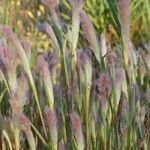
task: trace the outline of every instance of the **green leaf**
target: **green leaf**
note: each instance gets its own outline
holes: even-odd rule
[[[116,29],[119,35],[121,35],[121,27],[118,15],[118,9],[116,0],[108,0],[108,4],[110,9],[112,18]]]

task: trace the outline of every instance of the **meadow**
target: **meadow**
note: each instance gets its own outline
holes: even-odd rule
[[[147,0],[91,0],[29,0],[2,0],[0,3],[0,149],[5,150],[88,150],[150,150],[150,41],[150,2]]]

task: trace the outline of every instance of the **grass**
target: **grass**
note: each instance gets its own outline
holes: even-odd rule
[[[1,33],[0,44],[0,102],[0,145],[2,150],[9,149],[29,149],[33,150],[38,149],[49,149],[56,150],[71,149],[75,150],[92,149],[142,149],[146,150],[150,148],[150,138],[149,109],[150,103],[149,99],[150,89],[149,63],[150,55],[149,51],[150,47],[147,43],[143,48],[137,49],[133,46],[131,30],[134,16],[130,6],[136,9],[141,1],[137,4],[133,1],[131,4],[129,0],[111,1],[107,1],[108,8],[113,23],[119,40],[112,42],[112,33],[103,32],[99,38],[94,27],[96,17],[91,21],[86,12],[89,6],[91,1],[94,6],[96,1],[88,0],[84,11],[84,2],[81,0],[73,0],[65,1],[65,6],[69,9],[72,14],[69,19],[70,24],[63,21],[64,15],[62,15],[59,1],[47,0],[42,0],[43,6],[47,9],[48,13],[46,19],[38,22],[36,31],[39,37],[33,34],[31,42],[28,42],[16,28],[13,32],[13,27],[10,27],[10,22],[7,10],[10,6],[7,0],[5,4],[3,18],[0,29]],[[146,8],[146,15],[150,11]],[[148,16],[145,21],[149,22]],[[43,45],[49,43],[45,48]]]

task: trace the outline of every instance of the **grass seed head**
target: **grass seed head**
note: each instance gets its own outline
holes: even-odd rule
[[[53,30],[51,26],[47,23],[42,23],[44,24],[40,24],[39,23],[38,28],[40,32],[44,32],[48,37],[48,39],[49,37],[52,42],[52,45],[57,49],[59,49],[59,45],[58,44],[57,39]]]
[[[59,4],[59,0],[41,0],[42,3],[51,9],[56,9],[57,8]]]
[[[17,116],[19,115],[23,112],[24,108],[25,104],[26,106],[27,99],[28,95],[27,97],[28,87],[28,83],[26,78],[23,74],[20,79],[19,79],[15,89],[16,90],[12,91],[12,92],[10,100],[11,107],[13,111],[13,113]]]
[[[45,110],[45,111],[47,122],[49,129],[51,137],[51,139],[54,145],[55,149],[56,150],[57,150],[58,135],[57,128],[57,121],[56,117],[55,110],[54,110],[50,108],[46,107]]]
[[[83,10],[80,14],[80,20],[81,24],[84,34],[85,37],[90,44],[95,56],[98,61],[100,61],[100,60],[99,45],[100,47],[98,40],[94,27],[88,16],[86,15],[84,11]]]
[[[70,117],[71,117],[71,120],[72,128],[74,132],[75,137],[78,145],[78,149],[80,147],[82,149],[84,149],[84,139],[82,131],[82,128],[80,116],[76,113],[74,113],[76,112],[72,113]]]

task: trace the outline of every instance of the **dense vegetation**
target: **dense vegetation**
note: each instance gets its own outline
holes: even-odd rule
[[[100,149],[104,150],[115,149],[143,149],[145,150],[150,149],[150,66],[150,43],[146,42],[149,38],[150,13],[148,0],[131,1],[129,0],[108,0],[107,2],[103,0],[88,0],[85,2],[82,0],[43,0],[39,1],[29,0],[24,1],[18,0],[2,0],[0,10],[0,88],[0,149],[5,150],[9,149],[12,150],[29,149],[33,150],[48,149],[56,150],[73,149],[81,150],[85,149],[94,150]],[[140,9],[142,12],[138,15]]]

